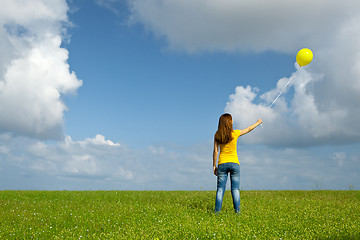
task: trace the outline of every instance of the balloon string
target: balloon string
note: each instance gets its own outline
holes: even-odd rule
[[[282,90],[270,105],[269,104],[269,109],[273,108],[272,107],[280,96],[281,96],[283,92]],[[285,90],[286,88],[289,84],[291,82],[292,78],[291,77],[284,87]],[[260,126],[263,128],[263,126],[261,122]]]
[[[282,90],[271,104],[269,107],[269,108],[273,108],[272,107],[279,97],[282,95],[283,91]]]
[[[271,104],[270,104],[269,108],[273,108],[272,107],[280,96],[281,96],[283,92],[282,90]],[[292,78],[291,77],[284,87],[285,90],[286,88],[289,84],[291,82]]]

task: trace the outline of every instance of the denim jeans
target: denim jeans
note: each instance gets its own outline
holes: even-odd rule
[[[215,207],[215,212],[220,212],[220,211],[222,207],[223,198],[225,191],[228,174],[229,172],[230,174],[231,186],[231,191],[233,202],[234,209],[236,213],[240,213],[240,193],[239,189],[240,181],[240,168],[239,164],[235,163],[225,163],[218,165],[217,174],[217,189]]]

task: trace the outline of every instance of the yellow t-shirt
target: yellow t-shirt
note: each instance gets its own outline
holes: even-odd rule
[[[219,165],[223,163],[233,162],[234,163],[240,164],[238,159],[237,150],[237,141],[241,131],[239,130],[234,130],[233,129],[232,134],[233,139],[228,143],[224,144],[220,144],[220,152],[218,164]]]

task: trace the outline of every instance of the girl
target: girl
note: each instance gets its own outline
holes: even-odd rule
[[[243,135],[251,131],[263,122],[260,118],[255,124],[254,124],[245,129],[241,130],[233,130],[233,124],[232,115],[226,113],[221,116],[219,120],[218,129],[214,137],[213,164],[213,171],[217,178],[217,188],[215,208],[215,213],[220,212],[222,206],[223,196],[224,196],[228,173],[230,173],[231,187],[231,192],[233,201],[233,205],[236,213],[240,213],[240,194],[239,190],[240,176],[240,169],[239,162],[237,154],[237,141],[238,137]],[[218,156],[219,156],[218,167],[216,165]],[[220,147],[220,155],[217,154]]]

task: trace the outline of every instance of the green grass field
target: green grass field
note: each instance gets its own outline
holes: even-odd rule
[[[196,191],[57,191],[0,191],[0,239],[136,239],[330,239],[360,239],[360,191],[241,191],[241,215],[236,215],[233,211],[230,191],[225,193],[222,213],[215,215],[213,211],[216,192]]]

